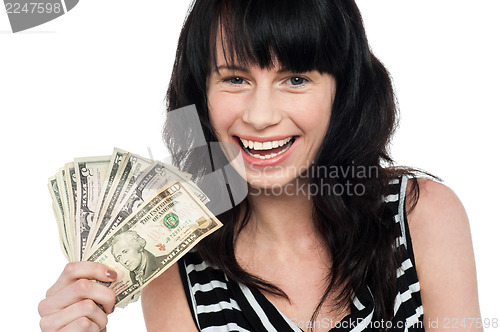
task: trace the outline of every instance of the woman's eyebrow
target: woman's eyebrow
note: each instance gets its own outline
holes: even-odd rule
[[[234,65],[221,65],[216,67],[217,71],[220,71],[221,69],[225,69],[233,71],[240,71],[248,73],[249,72],[248,68],[242,66]]]

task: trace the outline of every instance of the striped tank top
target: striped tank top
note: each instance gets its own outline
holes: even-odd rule
[[[372,320],[374,309],[374,300],[370,289],[367,285],[357,294],[353,298],[351,305],[351,313],[338,322],[327,321],[309,322],[309,326],[285,316],[259,291],[252,290],[240,283],[232,281],[219,269],[206,263],[195,250],[189,252],[179,260],[178,264],[181,278],[194,322],[200,331],[209,332],[238,331],[287,332],[291,331],[300,332],[307,330],[313,323],[317,327],[331,327],[331,331],[368,331],[384,329],[395,331],[424,331],[423,324],[423,310],[420,293],[420,287],[417,276],[405,208],[405,197],[407,181],[407,176],[401,176],[390,183],[390,192],[384,199],[390,210],[394,220],[399,226],[398,236],[395,240],[395,246],[404,246],[401,263],[397,271],[397,293],[394,303],[394,319],[390,321],[377,322]]]

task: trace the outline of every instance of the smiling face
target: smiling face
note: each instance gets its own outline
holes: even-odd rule
[[[284,185],[291,182],[302,172],[311,165],[322,143],[328,127],[336,86],[334,78],[328,74],[322,74],[317,71],[298,73],[282,69],[278,66],[263,69],[256,65],[229,64],[224,57],[219,44],[217,56],[217,71],[215,65],[207,79],[207,96],[210,120],[219,141],[236,143],[243,157],[247,182],[258,188],[271,188]]]

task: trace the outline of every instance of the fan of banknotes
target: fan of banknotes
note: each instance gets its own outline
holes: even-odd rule
[[[221,222],[215,217],[205,205],[210,200],[191,179],[191,175],[171,165],[149,159],[115,148],[111,156],[78,158],[59,169],[58,173],[49,179],[49,189],[58,226],[62,250],[69,261],[89,260],[106,264],[118,272],[118,277],[115,282],[108,284],[116,293],[116,305],[122,307],[138,294],[143,287],[173,264],[203,238],[222,226]]]

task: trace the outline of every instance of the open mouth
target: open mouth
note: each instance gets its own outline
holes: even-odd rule
[[[238,137],[241,146],[246,153],[255,158],[263,160],[273,158],[287,151],[292,145],[295,141],[295,136],[291,136],[281,140],[265,141],[266,142],[259,141],[255,141],[244,139]]]

